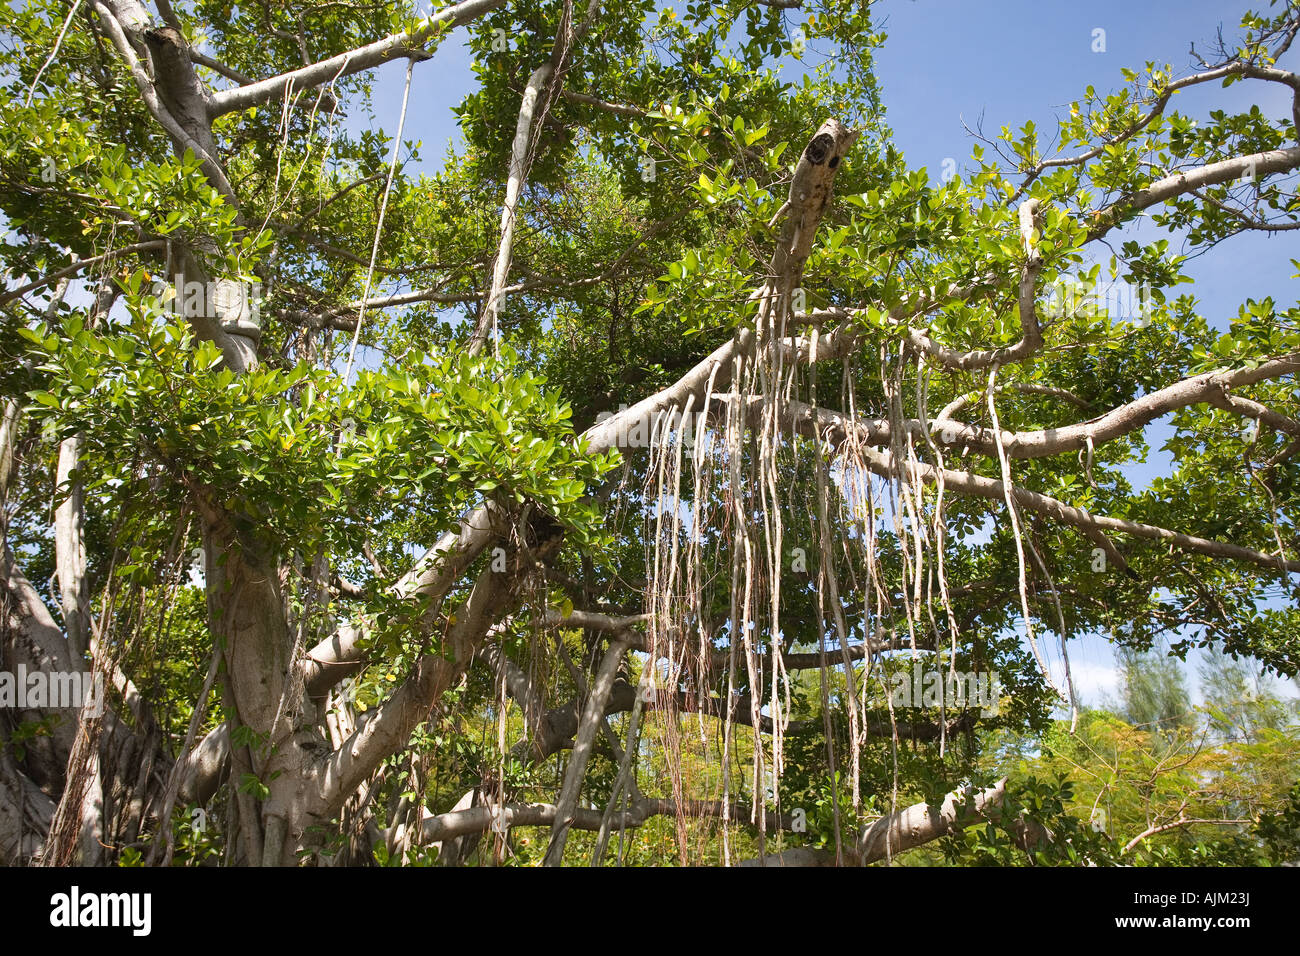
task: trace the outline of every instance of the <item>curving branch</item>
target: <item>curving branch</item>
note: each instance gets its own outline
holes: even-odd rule
[[[1203,373],[1159,389],[1086,422],[1024,432],[1001,430],[998,434],[1009,458],[1031,459],[1084,450],[1090,443],[1095,447],[1134,432],[1171,411],[1199,403],[1213,403],[1292,435],[1300,435],[1300,423],[1280,414],[1259,403],[1230,394],[1229,390],[1291,375],[1300,371],[1300,351],[1272,359],[1251,367]],[[790,422],[809,429],[814,419],[819,430],[836,444],[851,434],[859,441],[869,446],[888,447],[893,439],[893,426],[889,420],[855,418],[833,409],[812,406],[794,399],[788,402]],[[991,456],[997,454],[993,430],[947,418],[950,406],[926,424],[917,419],[904,420],[902,428],[913,437],[924,441],[924,424],[947,445]],[[762,398],[750,398],[748,415],[752,420],[762,403]],[[727,396],[715,396],[715,402],[727,401]]]
[[[1003,778],[993,786],[982,790],[965,788],[949,793],[939,806],[919,803],[881,818],[864,830],[857,846],[857,861],[862,865],[886,859],[939,838],[960,827],[963,816],[967,813],[1010,830],[1022,848],[1028,848],[1050,835],[1043,827],[1026,820],[1005,821],[1002,809],[1005,800],[1007,780]]]
[[[1100,156],[1109,148],[1129,140],[1146,128],[1163,113],[1174,93],[1192,86],[1237,75],[1283,83],[1300,93],[1300,79],[1293,73],[1275,68],[1263,67],[1241,61],[1235,61],[1172,81],[1164,85],[1149,111],[1116,135],[1105,137],[1098,146],[1077,155],[1043,160],[1030,169],[1010,202],[1017,200],[1041,174],[1050,169],[1082,165]]]
[[[428,842],[443,841],[470,834],[494,831],[504,833],[510,828],[528,826],[555,826],[559,807],[553,804],[533,803],[510,803],[499,807],[479,806],[427,817],[421,823],[423,841]],[[633,803],[630,810],[613,814],[611,825],[616,830],[637,828],[653,816],[682,814],[693,817],[721,819],[724,807],[721,801],[686,800],[680,803],[667,799],[646,798]],[[595,831],[600,829],[604,811],[577,807],[573,812],[569,827],[573,829]],[[789,830],[793,828],[793,817],[788,814],[778,815],[766,810],[767,826]],[[749,819],[749,807],[733,802],[730,819]]]
[[[1300,146],[1235,157],[1178,172],[1153,182],[1148,186],[1093,213],[1093,222],[1086,236],[1089,242],[1099,238],[1138,212],[1183,194],[1190,193],[1205,187],[1235,180],[1247,175],[1258,177],[1291,170],[1300,166]]]
[[[166,240],[156,239],[132,244],[115,249],[100,255],[77,260],[71,264],[46,275],[21,287],[0,293],[0,306],[19,298],[34,290],[66,278],[76,275],[84,270],[116,257],[141,252],[157,252],[166,248]]]
[[[644,118],[649,112],[639,107],[626,105],[609,102],[589,94],[563,89],[560,93],[561,98],[593,107],[599,110],[615,115],[634,118]]]
[[[508,572],[495,572],[489,567],[480,574],[470,595],[454,614],[455,622],[444,640],[445,653],[428,653],[418,660],[412,674],[389,697],[358,720],[355,732],[325,760],[319,775],[321,802],[326,812],[332,814],[378,767],[382,760],[402,747],[419,724],[424,721],[442,694],[449,689],[479,652],[498,615],[513,604],[515,576]]]
[[[181,152],[188,150],[200,159],[204,173],[212,184],[232,205],[237,206],[234,189],[213,154],[210,126],[189,122],[192,116],[176,116],[164,101],[160,88],[141,62],[128,38],[128,29],[134,36],[148,36],[151,48],[158,54],[154,58],[159,81],[166,77],[166,92],[173,97],[184,97],[187,102],[178,105],[191,106],[195,100],[204,108],[206,99],[187,56],[182,65],[178,54],[184,47],[184,41],[173,28],[157,31],[148,31],[149,20],[147,12],[133,0],[92,0],[100,22],[117,52],[126,63],[148,111],[173,140]]]
[[[239,111],[284,97],[291,92],[307,89],[370,69],[392,60],[401,59],[419,53],[425,43],[446,31],[474,20],[500,7],[505,0],[463,0],[426,17],[416,29],[391,35],[375,42],[277,76],[213,94],[208,102],[208,116],[214,119],[225,114]]]
[[[1300,573],[1300,560],[1269,554],[1228,542],[1207,539],[1127,519],[1092,514],[1085,509],[1072,506],[1054,498],[1018,486],[1013,488],[1013,496],[1018,505],[1089,533],[1117,533],[1163,543],[1189,552],[1247,562],[1269,570]],[[919,462],[909,462],[904,470],[920,480],[933,483],[942,476],[945,488],[959,494],[1001,501],[1005,494],[1003,482],[964,471],[957,471]],[[889,478],[899,474],[892,452],[875,450],[865,445],[876,442],[869,437],[854,449],[872,473]],[[802,403],[790,402],[781,417],[784,425],[810,437],[819,437],[820,420]],[[834,447],[841,445],[853,431],[852,427],[840,427],[820,435]],[[1107,550],[1108,558],[1124,568],[1123,559],[1111,545]],[[840,417],[838,424],[842,426],[848,418]]]
[[[943,837],[960,828],[968,822],[985,821],[1008,830],[1022,849],[1029,849],[1052,836],[1050,832],[1032,821],[1020,818],[1007,820],[1003,811],[1008,781],[1004,778],[991,787],[981,790],[965,787],[947,794],[941,804],[918,803],[882,817],[865,828],[855,846],[844,850],[845,862],[863,866],[893,857]],[[839,862],[834,851],[803,847],[740,862],[739,866],[836,866]]]

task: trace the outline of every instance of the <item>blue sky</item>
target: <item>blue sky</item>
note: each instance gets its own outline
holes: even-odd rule
[[[889,38],[877,55],[877,69],[895,138],[911,166],[927,168],[937,180],[946,158],[964,164],[974,143],[962,124],[974,127],[982,120],[985,133],[995,135],[1004,124],[1016,128],[1032,118],[1042,131],[1055,130],[1055,119],[1092,84],[1102,93],[1124,85],[1120,68],[1140,69],[1147,60],[1171,64],[1179,75],[1193,69],[1190,44],[1206,55],[1220,25],[1228,38],[1235,37],[1242,8],[1207,0],[1138,3],[1107,0],[1078,4],[1054,0],[1001,0],[994,5],[961,0],[883,0],[872,7]],[[1248,234],[1224,244],[1188,270],[1197,281],[1191,290],[1213,323],[1235,314],[1242,289],[1294,302],[1296,284],[1288,257],[1300,255],[1295,238],[1286,234]],[[447,40],[431,61],[415,69],[405,138],[422,140],[425,169],[439,168],[448,142],[458,147],[462,140],[452,110],[475,85],[462,29]],[[1239,83],[1225,90],[1214,83],[1177,94],[1171,108],[1200,117],[1211,108],[1246,109],[1256,102],[1271,118],[1289,115],[1289,92],[1277,84]],[[392,135],[400,107],[406,64],[395,62],[376,71],[375,122]],[[1105,30],[1105,52],[1093,52],[1095,30]],[[370,121],[365,116],[352,116],[348,125],[354,128]],[[815,47],[804,58],[812,65],[819,60]],[[1266,9],[1266,0],[1252,4]]]
[[[886,0],[875,7],[890,38],[875,59],[890,123],[910,166],[927,166],[935,175],[948,156],[961,163],[972,143],[963,125],[975,128],[982,118],[984,135],[996,135],[1004,124],[1016,128],[1032,118],[1041,130],[1055,129],[1055,119],[1092,84],[1100,94],[1123,85],[1120,68],[1139,69],[1149,60],[1172,65],[1178,75],[1195,70],[1190,44],[1208,58],[1218,26],[1232,39],[1243,8],[1220,2],[1141,3],[1002,0],[994,5],[948,0]],[[1223,244],[1188,267],[1195,285],[1181,287],[1199,298],[1202,313],[1217,327],[1234,314],[1246,289],[1256,298],[1271,294],[1284,305],[1296,302],[1297,285],[1289,258],[1300,257],[1300,243],[1285,235],[1247,234]],[[1226,89],[1215,83],[1176,95],[1171,107],[1190,116],[1205,116],[1209,109],[1244,110],[1256,102],[1271,119],[1288,115],[1291,106],[1286,91],[1242,82]],[[1071,668],[1084,700],[1096,703],[1103,693],[1115,694],[1118,684],[1111,645],[1101,639],[1085,638],[1070,645]],[[1168,459],[1158,448],[1172,431],[1157,421],[1146,432],[1153,451],[1147,464],[1131,469],[1130,478],[1139,486],[1166,472]],[[1201,656],[1193,652],[1186,668],[1190,686],[1196,688],[1195,667]],[[1092,51],[1096,29],[1105,30],[1105,52]],[[1062,671],[1058,651],[1049,656],[1059,680]],[[1293,50],[1286,58],[1295,70],[1297,57]]]
[[[937,180],[946,158],[964,164],[974,143],[962,123],[974,128],[982,119],[984,132],[995,135],[1004,124],[1016,128],[1032,118],[1042,131],[1055,130],[1055,119],[1092,84],[1101,93],[1124,86],[1120,68],[1140,69],[1147,60],[1171,64],[1178,75],[1192,71],[1191,44],[1208,57],[1218,27],[1231,39],[1243,10],[1207,0],[1138,3],[1107,0],[1078,4],[1054,0],[1000,0],[995,6],[964,0],[882,0],[872,7],[889,38],[875,58],[890,124],[910,166],[927,168]],[[1212,322],[1235,315],[1242,289],[1294,302],[1296,284],[1288,258],[1300,255],[1295,238],[1284,234],[1247,234],[1221,246],[1188,270],[1197,281],[1191,290]],[[421,140],[425,169],[440,168],[447,144],[462,144],[453,109],[475,86],[463,29],[446,41],[433,59],[415,70],[404,139]],[[1177,93],[1171,108],[1200,117],[1211,108],[1246,109],[1256,102],[1271,117],[1287,116],[1291,107],[1288,92],[1278,84],[1239,83],[1225,90],[1214,83]],[[392,135],[400,108],[406,64],[395,61],[376,71],[374,122]],[[1095,30],[1105,30],[1105,52],[1093,52]],[[352,116],[348,125],[354,128],[370,122],[366,116]],[[804,57],[810,65],[819,61],[815,47]],[[1294,49],[1286,58],[1298,61]]]
[[[1203,0],[1139,3],[1096,0],[1083,4],[1051,0],[1001,0],[996,5],[960,0],[882,0],[873,9],[889,38],[875,60],[891,127],[910,167],[926,167],[937,180],[946,158],[964,165],[974,142],[962,124],[995,136],[1004,124],[1016,129],[1031,118],[1043,132],[1056,129],[1055,119],[1092,84],[1102,94],[1123,86],[1121,68],[1141,70],[1146,61],[1172,65],[1177,76],[1194,71],[1191,43],[1209,60],[1217,29],[1235,38],[1241,13],[1250,8]],[[1216,326],[1234,314],[1246,289],[1255,297],[1271,295],[1286,305],[1295,301],[1297,285],[1289,258],[1300,257],[1300,244],[1286,235],[1248,235],[1226,242],[1190,266],[1195,286],[1183,286],[1200,300],[1202,313]],[[448,143],[460,147],[460,133],[451,110],[475,86],[462,31],[444,43],[433,60],[415,69],[405,138],[422,140],[426,169],[440,167]],[[1211,109],[1244,110],[1256,103],[1273,118],[1289,114],[1287,91],[1274,84],[1240,83],[1225,90],[1216,83],[1177,94],[1171,108],[1201,118]],[[1117,692],[1118,682],[1111,645],[1098,637],[1086,637],[1070,644],[1072,671],[1084,702],[1095,703]],[[392,134],[400,107],[406,65],[393,62],[377,73],[375,91],[375,122]],[[1153,453],[1147,464],[1135,467],[1129,476],[1139,487],[1167,469],[1167,458],[1158,449],[1171,430],[1158,421],[1147,429]],[[1046,648],[1054,671],[1061,675],[1060,649]],[[1196,653],[1185,668],[1195,697]],[[368,121],[356,115],[348,122],[353,128]],[[810,65],[818,61],[815,47],[805,57]],[[1094,50],[1101,36],[1104,30],[1104,52]],[[1286,56],[1295,70],[1297,53]]]

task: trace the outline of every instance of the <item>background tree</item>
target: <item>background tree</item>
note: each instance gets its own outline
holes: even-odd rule
[[[1128,648],[1121,648],[1117,654],[1123,682],[1123,714],[1133,725],[1155,729],[1171,730],[1191,725],[1192,707],[1182,672],[1174,658],[1154,652],[1138,652]]]

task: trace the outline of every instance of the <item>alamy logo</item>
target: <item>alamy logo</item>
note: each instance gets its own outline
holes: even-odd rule
[[[943,706],[957,708],[980,707],[982,716],[988,717],[997,715],[1001,696],[1001,687],[997,672],[971,672],[917,669],[911,673],[895,673],[891,678],[890,702],[894,708],[926,708]]]
[[[186,279],[184,273],[176,275],[175,292],[167,301],[167,307],[175,314],[188,318],[201,317],[219,319],[228,316],[246,316],[249,322],[256,324],[260,322],[260,308],[262,284],[258,282],[250,283],[231,281],[218,282],[210,281],[205,283]],[[166,284],[159,281],[154,284],[155,295],[166,296],[170,290]]]
[[[618,420],[617,443],[619,447],[638,448],[657,447],[673,433],[680,434],[683,448],[689,449],[694,447],[696,435],[706,414],[702,411],[685,417],[680,409],[669,408],[650,415],[644,415]],[[629,407],[623,403],[617,413],[602,412],[597,415],[597,422],[601,423],[622,415]]]
[[[54,894],[51,898],[50,926],[58,928],[98,927],[130,927],[136,937],[148,936],[151,931],[151,893],[136,893],[82,892],[75,884],[68,893]]]
[[[65,672],[28,671],[24,664],[19,664],[16,672],[0,671],[0,708],[29,709],[89,709],[90,716],[99,717],[103,714],[104,687],[103,674],[79,671]]]
[[[1051,317],[1090,316],[1108,316],[1112,321],[1127,320],[1142,328],[1150,324],[1156,306],[1149,283],[1133,284],[1120,280],[1104,282],[1075,278],[1065,275],[1059,277],[1049,286],[1047,297],[1041,308],[1043,314]]]

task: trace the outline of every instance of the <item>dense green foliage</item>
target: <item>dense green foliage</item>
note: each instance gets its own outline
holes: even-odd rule
[[[449,851],[392,837],[414,805],[449,814],[468,790],[508,803],[550,802],[564,780],[564,748],[532,754],[538,711],[587,696],[607,634],[563,623],[578,609],[616,617],[654,613],[665,593],[676,643],[643,723],[632,780],[639,795],[675,801],[741,799],[726,827],[712,814],[663,813],[614,836],[610,855],[628,864],[723,863],[795,845],[835,850],[884,814],[1010,778],[1000,817],[976,817],[900,861],[963,864],[1265,864],[1295,860],[1300,813],[1298,715],[1254,668],[1293,678],[1300,669],[1300,590],[1278,561],[1298,561],[1300,305],[1258,298],[1244,277],[1236,316],[1201,315],[1187,265],[1243,230],[1296,224],[1296,118],[1262,112],[1179,114],[1174,67],[1150,62],[1114,93],[1087,88],[1053,130],[1004,128],[947,181],[909,164],[894,146],[871,57],[885,39],[862,2],[626,4],[600,11],[563,60],[563,95],[543,92],[497,336],[480,355],[464,346],[487,303],[524,84],[587,4],[497,3],[459,32],[425,22],[412,4],[160,3],[151,37],[174,8],[195,78],[223,92],[413,30],[417,83],[439,69],[440,45],[468,40],[477,87],[457,109],[465,144],[434,171],[385,115],[374,130],[342,122],[373,109],[370,72],[341,73],[227,112],[209,109],[211,145],[227,185],[153,116],[105,21],[107,7],[37,0],[0,11],[0,248],[9,290],[0,299],[0,392],[17,412],[13,481],[6,475],[5,547],[59,621],[53,512],[60,441],[79,435],[88,590],[100,648],[150,703],[165,764],[226,719],[251,756],[206,804],[211,823],[196,829],[191,806],[172,808],[177,863],[240,861],[231,806],[273,805],[269,728],[247,726],[224,676],[203,701],[208,662],[229,651],[214,570],[255,559],[278,583],[294,662],[345,624],[363,629],[364,666],[328,692],[314,731],[333,747],[417,680],[425,654],[460,668],[420,725],[318,823],[303,859],[425,866]],[[1170,473],[1136,490],[1128,469],[1152,454],[1140,425],[1044,455],[1013,457],[1014,485],[1083,512],[1175,533],[1158,536],[1109,527],[1117,552],[1050,513],[950,486],[943,498],[843,445],[827,457],[805,433],[767,450],[755,436],[723,455],[725,400],[697,435],[718,459],[667,491],[664,444],[593,451],[579,436],[592,425],[664,388],[755,324],[794,164],[827,116],[858,130],[787,313],[790,335],[850,333],[854,348],[782,378],[788,397],[892,425],[891,438],[865,443],[907,460],[992,482],[1008,481],[991,434],[1064,430],[1206,373],[1269,373],[1171,406]],[[1125,700],[1062,719],[1069,706],[1041,671],[1037,650],[1101,633],[1119,648]],[[183,262],[245,291],[260,323],[253,366],[240,370],[188,311]],[[1205,83],[1294,84],[1268,75],[1300,24],[1293,1],[1247,16]],[[424,553],[483,501],[492,504],[497,536],[433,603],[400,590]],[[782,545],[756,573],[756,606],[780,583],[780,618],[752,622],[758,672],[746,671],[735,595],[740,511],[763,550],[779,514]],[[921,667],[998,677],[1000,707],[888,701]],[[718,717],[720,707],[788,698],[781,770],[757,795],[749,774],[777,763],[773,747]],[[631,717],[619,707],[597,738],[580,805],[602,811],[612,802]],[[521,826],[458,849],[465,862],[539,864],[551,828]],[[475,582],[506,554],[525,570],[483,633],[464,638]],[[1232,173],[1140,205],[1176,175],[1267,152],[1286,161],[1246,181]],[[1009,349],[1027,333],[1020,285],[1028,275],[1042,343],[998,362],[942,361],[923,349]],[[1143,290],[1143,314],[1058,297],[1069,282]],[[1204,708],[1192,707],[1168,649],[1210,648]],[[165,829],[147,822],[129,839],[107,834],[108,862],[143,863]],[[49,725],[5,716],[0,739],[19,764]],[[735,504],[770,464],[781,474],[775,505]],[[779,835],[748,817],[753,802],[807,821]],[[165,94],[165,46],[154,37],[136,50]],[[537,699],[526,701],[483,648],[491,646],[527,679]],[[777,656],[824,651],[827,663],[773,675]],[[597,834],[574,830],[564,860],[591,861]],[[1031,197],[1042,213],[1031,240],[1022,236],[1017,207]],[[945,405],[966,430],[954,439],[928,427]],[[839,651],[871,640],[893,644],[842,664]],[[622,663],[619,683],[637,686],[645,654]],[[1015,834],[1027,819],[1049,837],[1028,847]],[[665,586],[669,543],[683,570]]]

